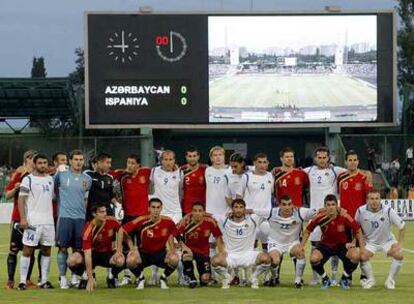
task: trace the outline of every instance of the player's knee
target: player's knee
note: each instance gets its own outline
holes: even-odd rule
[[[82,264],[83,260],[83,259],[80,253],[76,252],[75,252],[68,257],[67,261],[67,265],[70,267],[74,267],[78,265]]]
[[[268,254],[264,253],[260,253],[259,258],[259,259],[260,264],[270,264],[272,260],[270,256]]]
[[[132,269],[134,269],[142,262],[140,256],[138,252],[132,251],[130,252],[129,252],[127,256],[126,263],[127,268]]]
[[[119,256],[113,255],[110,260],[110,264],[116,267],[121,268],[124,266],[125,262],[125,257],[122,255],[117,255]]]
[[[209,273],[205,273],[201,275],[200,280],[201,282],[207,284],[209,282],[210,278],[210,274]]]
[[[403,260],[404,256],[402,250],[399,248],[395,248],[392,253],[392,257],[395,259],[400,261]]]
[[[192,253],[184,253],[182,256],[182,261],[184,262],[191,261],[193,260],[193,256]]]
[[[312,264],[316,264],[319,263],[322,258],[321,254],[317,252],[314,252],[311,254],[310,261]]]
[[[280,264],[280,256],[277,254],[272,254],[270,255],[271,259],[271,263],[274,265],[276,265]]]
[[[212,258],[211,261],[212,266],[216,267],[219,266],[225,266],[225,256],[221,254],[218,254]]]
[[[358,251],[354,247],[353,249],[349,249],[347,253],[347,257],[351,260],[352,263],[358,263],[358,262],[360,259],[360,255]]]
[[[171,254],[167,257],[165,262],[172,267],[177,267],[179,262],[179,258],[177,254],[173,253]]]

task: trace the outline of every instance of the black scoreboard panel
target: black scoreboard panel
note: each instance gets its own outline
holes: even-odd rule
[[[88,17],[88,42],[89,124],[135,124],[158,123],[205,123],[208,119],[208,82],[208,64],[207,17],[192,15],[106,15],[92,14]]]
[[[86,71],[85,119],[87,128],[138,128],[144,126],[167,128],[173,127],[188,128],[302,127],[341,126],[383,126],[395,124],[395,17],[393,12],[366,13],[242,14],[150,14],[86,12],[85,17],[86,28],[85,45]],[[332,18],[344,16],[375,17],[374,48],[363,54],[356,54],[365,44],[338,48],[335,55],[322,55],[329,51],[328,41],[318,46],[314,57],[299,52],[309,52],[309,45],[288,54],[265,54],[257,49],[257,44],[266,45],[258,37],[269,39],[267,50],[278,47],[277,31],[269,36],[269,23],[265,19],[274,18],[276,25],[279,17],[303,18],[302,30],[299,23],[296,40],[301,43],[299,33],[306,27],[308,16]],[[349,93],[350,99],[357,97],[365,102],[343,106],[343,101],[347,99]],[[226,44],[226,48],[215,44],[219,35]],[[348,57],[343,63],[335,57],[344,55]],[[345,42],[353,36],[346,31]],[[315,95],[321,99],[309,104],[309,100],[315,99]],[[326,86],[319,86],[322,75]],[[241,25],[240,19],[247,17],[246,22]],[[335,83],[340,83],[338,90],[334,89]],[[249,34],[255,39],[245,40]],[[263,37],[261,29],[268,34]],[[315,36],[324,36],[318,32]]]

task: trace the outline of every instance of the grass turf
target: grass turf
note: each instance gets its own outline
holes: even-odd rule
[[[158,287],[149,287],[141,291],[135,290],[134,285],[116,289],[107,289],[105,282],[106,271],[99,268],[97,272],[98,284],[98,289],[91,293],[81,290],[61,290],[57,288],[53,290],[27,290],[23,292],[17,291],[7,291],[3,289],[7,281],[6,261],[9,238],[9,225],[0,225],[0,292],[0,304],[22,303],[33,304],[40,303],[44,304],[85,303],[89,304],[100,303],[159,303],[163,302],[174,303],[258,303],[280,302],[297,303],[371,303],[414,303],[414,299],[411,295],[414,287],[414,223],[408,222],[404,248],[409,249],[405,253],[405,258],[401,273],[396,277],[396,290],[386,290],[383,284],[388,273],[391,259],[385,257],[380,253],[376,255],[373,261],[373,268],[378,285],[370,290],[364,290],[358,285],[359,269],[354,274],[354,285],[349,291],[342,290],[338,287],[332,287],[327,290],[322,290],[318,287],[305,286],[303,290],[297,290],[293,288],[293,267],[291,262],[285,259],[282,267],[281,286],[272,288],[262,287],[257,290],[253,290],[249,287],[232,287],[228,290],[221,290],[220,286],[199,288],[191,290],[186,287],[177,287],[175,273],[169,280],[170,290],[162,290]],[[54,248],[50,279],[53,285],[58,288],[58,272],[56,262],[56,251]],[[309,281],[311,276],[310,265],[306,264],[305,282]],[[37,270],[35,265],[33,278],[37,278]],[[15,280],[19,280],[19,268],[18,267]],[[329,270],[329,261],[325,268]]]
[[[210,83],[210,106],[225,107],[272,107],[283,104],[288,105],[294,105],[299,108],[306,107],[373,105],[377,104],[377,93],[375,89],[359,81],[343,75],[293,75],[289,76],[265,74],[248,74],[246,75],[237,75],[216,80]]]

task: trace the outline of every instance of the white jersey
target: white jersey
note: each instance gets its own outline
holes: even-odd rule
[[[227,179],[228,183],[227,181],[226,197],[229,198],[234,199],[239,195],[241,194],[237,193],[240,191],[242,179],[243,174],[228,173],[230,174],[226,174]]]
[[[228,184],[228,179],[227,175],[231,173],[231,169],[227,168],[228,167],[217,169],[211,166],[206,169],[205,173],[206,187],[206,212],[216,215],[225,215],[229,211],[229,207],[226,201],[227,188]]]
[[[243,253],[248,252],[254,250],[254,246],[256,238],[256,229],[263,221],[263,219],[256,215],[247,215],[243,221],[238,223],[233,221],[232,219],[228,217],[216,216],[220,230],[222,231],[223,237],[224,242],[228,253]]]
[[[363,231],[365,242],[371,244],[380,245],[392,240],[395,240],[395,236],[393,234],[391,230],[391,225],[395,225],[398,229],[402,229],[405,225],[404,220],[391,208],[382,204],[381,205],[381,209],[377,212],[372,212],[367,204],[358,208],[355,216],[355,220],[360,224]]]
[[[319,209],[324,207],[324,199],[328,194],[332,194],[338,197],[337,179],[338,175],[347,170],[338,166],[329,165],[327,168],[321,169],[314,165],[313,166],[305,168],[304,171],[309,177],[310,189],[310,207],[315,209]]]
[[[180,170],[170,171],[165,171],[159,166],[153,168],[151,172],[150,179],[153,184],[154,188],[154,194],[153,196],[158,198],[162,201],[163,205],[161,215],[165,215],[170,216],[174,214],[182,213],[179,194],[180,192],[180,186],[182,178],[181,172]]]
[[[316,213],[316,209],[304,208],[293,208],[293,212],[292,216],[285,218],[280,215],[280,208],[277,207],[270,210],[259,209],[261,210],[254,209],[254,213],[266,219],[269,223],[270,228],[269,235],[269,243],[277,243],[281,245],[287,245],[299,240],[302,230],[302,225],[304,221],[309,221]]]
[[[240,192],[246,203],[246,208],[249,209],[268,209],[268,210],[272,207],[272,203],[274,187],[274,178],[272,174],[268,172],[264,175],[259,175],[252,172],[248,172],[243,175],[242,180]]]
[[[48,175],[44,176],[37,176],[30,174],[22,179],[20,187],[19,196],[27,196],[26,207],[26,215],[29,225],[54,225],[52,200],[54,191],[54,182],[52,177]]]

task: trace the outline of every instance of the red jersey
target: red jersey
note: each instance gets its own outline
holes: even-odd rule
[[[338,184],[340,203],[341,208],[344,208],[353,219],[358,208],[366,203],[366,194],[373,189],[372,183],[367,180],[367,176],[358,170],[357,174],[351,175],[348,172],[344,172],[338,176]]]
[[[7,185],[4,190],[7,191],[13,190],[16,184],[21,182],[24,177],[30,173],[26,172],[24,173],[16,171]],[[19,222],[20,220],[20,215],[18,207],[18,202],[19,190],[17,190],[14,195],[13,208],[13,209],[11,217],[11,221],[15,222]]]
[[[182,209],[184,214],[189,214],[192,210],[192,205],[195,201],[199,201],[205,204],[206,198],[206,190],[205,171],[207,167],[203,164],[199,164],[198,168],[192,171],[188,164],[181,166],[181,168],[184,177],[183,188]]]
[[[297,207],[303,207],[303,190],[309,186],[309,180],[307,174],[303,170],[296,168],[289,172],[283,171],[281,167],[277,167],[272,170],[272,172],[275,178],[275,196],[278,203],[281,197],[287,195],[291,197],[293,204]]]
[[[176,236],[183,234],[184,238],[184,242],[193,252],[193,253],[207,257],[209,256],[209,239],[211,234],[216,238],[222,235],[222,234],[215,220],[210,216],[204,216],[203,220],[199,223],[195,223],[192,219],[192,215],[188,213],[181,221],[178,226]]]
[[[82,234],[82,249],[87,250],[91,249],[96,252],[107,253],[112,253],[114,249],[113,246],[114,237],[117,232],[121,226],[117,220],[113,217],[108,216],[106,220],[102,225],[98,227],[93,220],[87,223],[84,228]]]
[[[167,241],[171,235],[176,235],[176,227],[174,222],[170,218],[165,216],[161,216],[157,222],[153,222],[148,214],[147,216],[142,216],[135,219],[122,226],[122,227],[128,234],[134,231],[139,231],[139,248],[142,252],[149,253],[157,253],[165,250]]]
[[[149,168],[143,167],[139,168],[137,174],[134,176],[128,173],[123,170],[116,170],[110,173],[114,178],[119,181],[121,188],[122,199],[122,203],[125,215],[131,217],[137,217],[148,214],[148,190],[150,182],[150,177],[151,169]]]
[[[310,222],[306,228],[310,232],[312,232],[316,226],[320,227],[322,232],[321,243],[326,246],[332,249],[336,249],[340,246],[352,241],[349,238],[349,233],[346,231],[352,229],[355,234],[361,227],[351,216],[347,214],[343,216],[339,214],[334,218],[327,217],[326,212],[323,212],[316,215]]]

